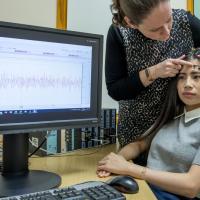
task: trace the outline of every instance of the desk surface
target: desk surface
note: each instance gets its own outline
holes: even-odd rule
[[[68,186],[82,182],[92,180],[96,180],[105,181],[112,177],[104,178],[98,178],[96,174],[96,170],[97,162],[111,151],[115,152],[116,145],[109,145],[102,147],[89,149],[77,151],[60,156],[52,157],[40,157],[36,158],[36,157],[30,159],[30,169],[36,169],[45,170],[59,174],[62,178],[62,182],[60,187],[64,187]],[[139,192],[136,194],[126,194],[127,200],[157,200],[153,194],[149,188],[145,181],[140,180],[136,180],[139,185]]]

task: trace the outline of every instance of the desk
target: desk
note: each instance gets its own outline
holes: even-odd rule
[[[116,145],[107,145],[100,148],[94,148],[77,151],[60,156],[56,157],[38,157],[30,159],[30,169],[36,169],[45,170],[59,174],[62,178],[62,183],[60,187],[64,187],[68,186],[82,182],[92,180],[96,180],[105,181],[111,177],[105,178],[98,178],[96,174],[96,170],[97,162],[111,151],[115,152]],[[141,180],[137,180],[139,187],[139,192],[136,194],[126,194],[127,200],[156,200],[156,198],[151,191],[145,181]]]

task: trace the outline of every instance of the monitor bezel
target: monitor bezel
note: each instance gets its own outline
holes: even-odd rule
[[[102,71],[103,49],[103,37],[102,35],[87,33],[73,31],[67,30],[60,30],[51,28],[26,25],[7,22],[0,22],[0,29],[7,29],[21,31],[26,33],[40,33],[48,35],[51,34],[62,37],[66,36],[67,37],[77,37],[77,38],[81,37],[90,40],[94,39],[98,41],[98,60],[96,64],[98,67],[98,71],[94,72],[97,74],[96,91],[91,91],[91,100],[97,101],[93,106],[91,112],[87,112],[81,119],[75,114],[73,119],[68,118],[63,120],[64,119],[54,120],[49,120],[29,122],[13,123],[6,123],[2,124],[0,121],[0,134],[19,133],[25,133],[35,131],[63,128],[70,127],[75,127],[98,126],[100,119],[101,105],[102,91],[101,93],[102,85]],[[23,35],[19,38],[23,39],[27,39],[27,38],[31,39],[31,37],[26,35],[26,36]],[[0,35],[1,37],[1,32]],[[49,40],[44,40],[47,41]]]

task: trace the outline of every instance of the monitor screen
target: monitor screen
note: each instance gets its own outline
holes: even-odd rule
[[[6,182],[5,177],[13,173],[22,171],[22,173],[29,174],[27,167],[27,145],[28,141],[27,137],[28,133],[40,130],[46,130],[54,128],[93,126],[99,124],[101,104],[102,53],[103,39],[101,35],[59,30],[11,23],[0,22],[0,92],[1,96],[0,105],[0,131],[3,135],[3,172],[0,181],[0,196],[9,196],[9,193],[2,192],[6,190],[11,191],[7,187],[15,181]],[[24,156],[22,166],[19,170],[13,169],[10,165],[18,165],[11,159],[7,159],[16,151],[16,157]],[[23,192],[29,192],[33,190],[21,191],[20,188],[12,194],[19,194]],[[16,146],[16,150],[14,150],[14,146]]]

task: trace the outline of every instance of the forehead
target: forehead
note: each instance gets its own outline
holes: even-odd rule
[[[200,63],[193,63],[193,66],[190,66],[186,65],[182,66],[182,70],[181,68],[180,73],[185,73],[190,74],[188,73],[196,72],[200,73]]]
[[[143,20],[142,25],[143,25],[148,29],[155,28],[163,26],[169,19],[172,15],[172,10],[170,5],[170,1],[164,1],[166,2],[161,2],[158,6],[154,8],[150,14]],[[164,15],[162,14],[165,13]]]

